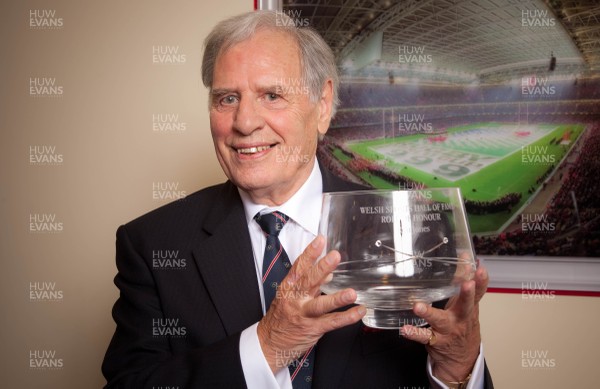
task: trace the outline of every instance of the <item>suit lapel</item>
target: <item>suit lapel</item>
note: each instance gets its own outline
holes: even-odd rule
[[[193,250],[193,255],[209,294],[215,306],[227,334],[231,335],[244,329],[262,318],[262,310],[251,244],[242,202],[236,187],[228,181],[223,187],[220,195],[211,206],[213,207],[204,224],[203,228],[211,236],[203,241]]]
[[[193,255],[205,284],[222,322],[223,327],[228,335],[241,331],[262,318],[262,309],[251,244],[242,202],[236,187],[227,181],[202,227],[210,236],[194,248]],[[318,343],[313,387],[318,388],[337,387],[342,378],[353,346],[362,323],[359,323],[325,334]],[[365,189],[364,187],[341,180],[320,166],[323,179],[323,192]]]

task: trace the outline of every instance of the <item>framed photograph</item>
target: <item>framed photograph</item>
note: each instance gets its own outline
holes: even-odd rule
[[[592,4],[572,9],[539,0],[521,1],[407,1],[357,2],[285,0],[281,2],[260,2],[259,7],[273,9],[282,14],[282,21],[318,30],[336,55],[340,71],[340,105],[330,128],[319,147],[318,155],[323,165],[342,178],[375,188],[418,189],[428,187],[460,187],[464,199],[476,252],[493,275],[491,291],[516,292],[547,289],[566,294],[600,295],[600,208],[598,175],[600,163],[600,57],[594,53],[594,34],[588,33],[586,16],[593,12]]]

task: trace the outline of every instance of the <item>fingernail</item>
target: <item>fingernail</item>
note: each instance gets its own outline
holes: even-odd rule
[[[330,254],[328,254],[325,258],[326,262],[330,265],[332,265],[336,262],[335,261],[334,257]]]
[[[319,245],[321,240],[321,236],[320,235],[318,236],[312,241],[311,246],[314,248],[318,248]]]
[[[343,294],[343,298],[345,302],[350,303],[354,298],[353,293],[351,291],[347,291]]]
[[[364,316],[366,313],[366,308],[363,306],[359,306],[358,310],[356,311],[360,314],[358,315]]]
[[[424,304],[420,303],[417,303],[415,306],[415,312],[419,314],[424,314],[426,312],[426,308]]]

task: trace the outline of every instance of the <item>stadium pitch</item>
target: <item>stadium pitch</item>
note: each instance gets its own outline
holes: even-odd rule
[[[444,133],[431,134],[423,133],[376,140],[346,142],[348,149],[368,160],[383,166],[391,171],[428,187],[460,187],[464,198],[472,201],[491,202],[513,193],[521,193],[521,201],[508,211],[468,216],[472,232],[497,234],[505,223],[542,188],[546,179],[568,154],[585,128],[582,124],[535,124],[521,125],[501,123],[479,123],[450,128]],[[357,174],[375,188],[398,188],[398,184],[363,171]],[[346,165],[350,159],[342,153],[334,152],[335,156]]]

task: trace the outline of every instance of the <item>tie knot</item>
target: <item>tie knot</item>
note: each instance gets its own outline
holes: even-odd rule
[[[276,211],[271,213],[266,214],[262,214],[258,213],[254,218],[261,228],[266,234],[274,236],[278,236],[281,230],[285,224],[289,219],[289,217],[281,212]]]

